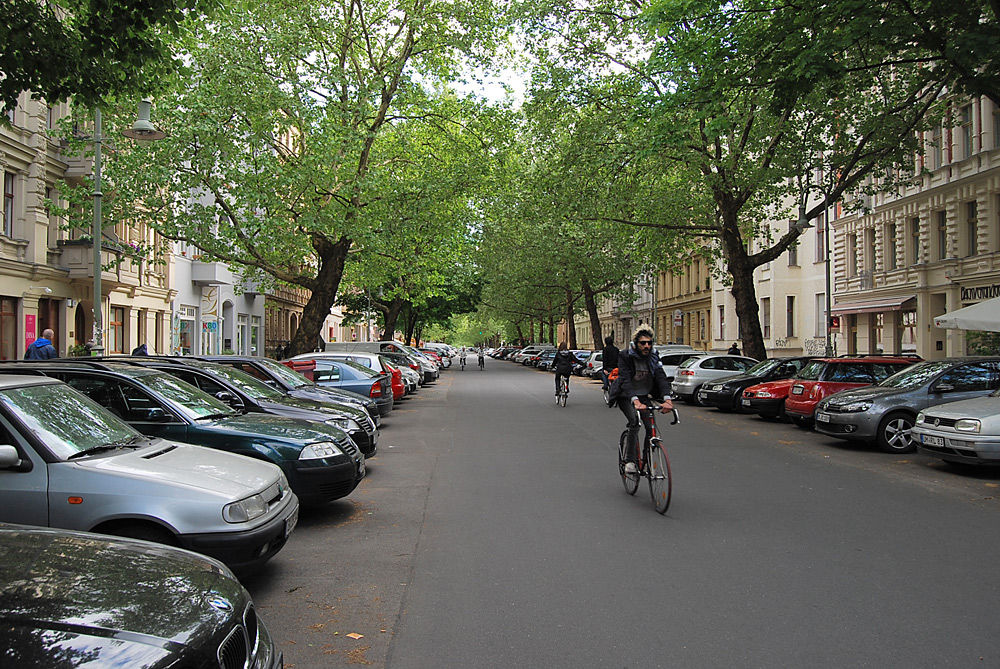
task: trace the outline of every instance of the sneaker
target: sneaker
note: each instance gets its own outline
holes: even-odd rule
[[[632,462],[626,462],[624,471],[626,475],[634,475],[639,473],[636,463]]]

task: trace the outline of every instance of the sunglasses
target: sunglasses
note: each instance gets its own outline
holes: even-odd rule
[[[653,341],[649,340],[645,340],[643,341],[639,341],[638,340],[637,345],[642,346],[651,346]]]

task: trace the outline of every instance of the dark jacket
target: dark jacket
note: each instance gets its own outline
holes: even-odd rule
[[[611,343],[602,349],[602,366],[603,370],[609,371],[618,367],[619,361],[619,349]]]
[[[662,401],[670,388],[670,384],[667,379],[662,364],[653,351],[644,363],[632,343],[628,348],[619,353],[619,374],[620,390],[618,397],[630,398],[635,396],[632,381],[637,365],[645,364],[649,365],[653,380],[653,388],[650,394],[655,400]]]
[[[572,374],[573,366],[577,361],[575,355],[568,350],[557,351],[551,367],[556,373],[565,375]]]
[[[57,358],[59,354],[48,338],[38,338],[29,346],[24,357],[25,360],[41,360]]]

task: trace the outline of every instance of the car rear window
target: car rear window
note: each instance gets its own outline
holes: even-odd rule
[[[838,362],[831,363],[825,375],[823,380],[831,382],[860,383],[873,383],[877,381],[872,372],[871,364],[862,362]]]

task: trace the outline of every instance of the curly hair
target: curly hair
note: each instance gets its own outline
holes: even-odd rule
[[[635,342],[638,340],[641,335],[647,335],[651,340],[655,338],[652,328],[646,324],[640,324],[633,333],[632,337],[632,341]]]

